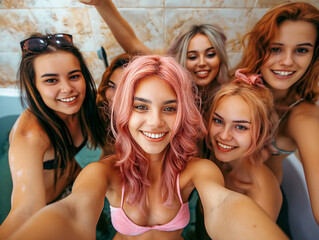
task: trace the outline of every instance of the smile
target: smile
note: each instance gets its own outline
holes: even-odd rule
[[[150,133],[142,131],[141,131],[144,135],[148,137],[153,139],[157,139],[162,137],[167,133],[156,133],[156,134],[154,133]]]
[[[218,146],[222,147],[220,148],[229,149],[233,149],[237,147],[234,147],[227,145],[220,143],[222,142],[217,142]]]
[[[208,75],[209,71],[199,71],[195,73],[197,74],[195,75],[199,76],[199,77]]]
[[[293,74],[295,72],[291,71],[275,71],[273,70],[272,72],[279,76],[288,76]]]
[[[236,148],[236,147],[228,145],[223,144],[218,141],[217,142],[218,147],[219,147],[226,150],[231,150]]]
[[[59,101],[64,102],[71,102],[75,100],[76,98],[76,96],[68,98],[60,99],[59,100]]]

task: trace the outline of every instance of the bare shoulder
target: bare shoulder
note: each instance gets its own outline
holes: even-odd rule
[[[187,164],[185,171],[193,180],[196,186],[196,181],[203,181],[205,178],[205,181],[213,181],[223,185],[224,183],[223,177],[221,172],[217,166],[211,160],[198,158],[192,158]]]
[[[266,165],[262,164],[257,164],[253,167],[252,171],[254,174],[256,178],[256,180],[259,184],[264,185],[276,183],[278,186],[278,181],[274,174]]]
[[[303,102],[301,103],[292,109],[289,118],[289,125],[290,123],[290,122],[294,124],[298,123],[300,121],[311,121],[315,120],[319,121],[319,106],[315,104],[311,104],[306,102]]]
[[[10,165],[15,164],[16,168],[19,164],[19,168],[27,168],[38,169],[40,163],[42,163],[46,153],[52,149],[52,145],[48,135],[36,118],[33,114],[26,110],[19,117],[11,130],[9,138],[10,147],[9,148],[9,161]],[[36,168],[32,168],[36,166]]]
[[[319,106],[314,104],[304,102],[292,109],[292,110],[289,117],[288,124],[288,134],[297,141],[303,137],[307,137],[314,135],[318,135],[319,127]]]
[[[90,173],[95,172],[99,172],[103,174],[111,173],[115,171],[116,167],[114,166],[116,158],[115,155],[110,155],[112,156],[105,157],[99,160],[100,161],[93,162],[87,165],[82,171],[84,170],[90,172]]]
[[[32,142],[39,143],[41,147],[41,145],[46,144],[46,145],[50,144],[50,141],[48,136],[46,132],[34,114],[27,110],[25,110],[18,118],[12,128],[10,134],[10,138],[9,136],[10,143],[15,139],[21,140],[23,139],[27,142]]]
[[[112,159],[115,157],[111,156],[107,158],[99,160],[100,161],[90,163],[85,167],[83,169],[80,173],[75,182],[72,192],[99,192],[105,195],[107,187],[113,180],[115,173],[115,168]]]
[[[187,169],[192,170],[197,169],[201,169],[205,170],[207,167],[210,170],[214,169],[218,171],[219,171],[219,169],[215,163],[210,160],[201,158],[194,157],[187,163],[186,168]]]
[[[275,175],[266,165],[262,164],[259,164],[252,167],[252,171],[254,175],[254,180],[255,184],[252,184],[252,186],[249,191],[247,195],[251,197],[255,200],[255,198],[266,198],[273,194],[275,196],[274,197],[278,198],[281,203],[281,192],[279,183]]]

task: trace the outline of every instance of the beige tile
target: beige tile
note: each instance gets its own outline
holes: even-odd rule
[[[248,7],[253,7],[255,1],[253,0],[245,0],[241,1],[237,0],[217,0],[219,1],[213,0],[195,0],[197,1],[191,0],[166,0],[165,2],[165,6],[167,7],[171,7],[192,8],[220,8],[229,7],[233,8]]]
[[[84,53],[95,80],[98,84],[105,68],[103,62],[97,58],[97,51],[102,45],[106,50],[110,61],[123,51],[104,22],[99,15],[94,7],[83,4],[76,0],[0,0],[0,54],[0,87],[5,87],[15,85],[16,73],[20,58],[20,47],[19,42],[34,32],[50,33],[65,32],[73,35],[75,44]],[[241,39],[244,33],[270,8],[284,1],[277,0],[180,0],[113,0],[123,16],[130,24],[140,39],[150,48],[154,50],[166,49],[180,30],[183,25],[203,22],[208,23],[217,23],[223,28],[228,38],[227,45],[231,66],[235,65],[240,58],[241,50]],[[319,0],[301,0],[310,3],[319,8]]]
[[[150,8],[163,7],[164,5],[165,0],[113,0],[114,3],[117,7],[122,8],[135,8],[146,7]]]
[[[21,55],[17,53],[13,52],[1,52],[0,55],[0,88],[15,87],[17,86],[16,80],[17,72],[21,57]]]
[[[251,11],[248,9],[239,9],[235,10],[231,9],[215,9],[207,10],[209,9],[202,10],[180,9],[167,9],[166,12],[166,20],[165,18],[167,33],[166,31],[165,42],[166,46],[169,46],[172,41],[178,34],[183,26],[187,24],[194,24],[207,23],[216,24],[222,27],[228,39],[227,44],[227,50],[233,52],[239,51],[240,45],[240,40],[242,36],[246,31],[246,27]],[[242,21],[238,21],[239,18]]]

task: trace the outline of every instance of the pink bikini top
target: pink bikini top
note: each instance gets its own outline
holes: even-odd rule
[[[179,175],[177,175],[177,191],[179,199],[181,204],[181,208],[177,214],[171,221],[167,223],[162,225],[146,226],[140,226],[136,224],[129,219],[125,213],[123,209],[124,193],[125,188],[123,183],[122,189],[121,204],[120,208],[115,208],[110,205],[111,216],[111,220],[114,228],[120,233],[124,235],[139,235],[153,229],[163,231],[173,231],[185,228],[190,220],[189,203],[183,203],[180,192],[179,183]]]

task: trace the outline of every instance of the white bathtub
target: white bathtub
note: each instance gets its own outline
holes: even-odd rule
[[[294,240],[312,240],[319,239],[319,227],[316,222],[313,216],[312,212],[308,193],[303,169],[302,165],[298,158],[293,154],[283,161],[283,179],[282,186],[287,198],[288,203],[288,207],[289,221],[291,233]]]

